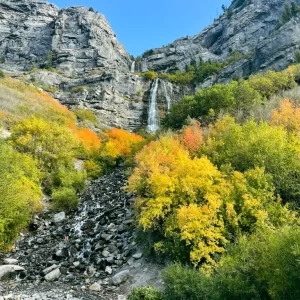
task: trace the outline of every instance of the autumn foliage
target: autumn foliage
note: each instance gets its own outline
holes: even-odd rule
[[[173,137],[163,136],[159,140],[149,144],[136,156],[137,166],[129,179],[128,189],[137,193],[136,208],[139,226],[146,232],[157,232],[153,247],[156,251],[164,253],[183,261],[189,260],[196,266],[202,265],[206,267],[214,266],[216,262],[215,256],[225,251],[225,245],[235,236],[243,232],[251,232],[258,228],[272,226],[278,223],[277,216],[285,220],[289,214],[287,210],[281,206],[274,194],[274,187],[269,177],[265,174],[263,169],[248,170],[245,174],[238,172],[223,174],[204,156],[191,158],[189,153],[179,141]],[[272,207],[276,207],[276,214]]]
[[[103,134],[103,138],[104,144],[101,153],[102,157],[108,157],[114,161],[121,158],[125,159],[129,156],[136,146],[137,147],[144,140],[142,137],[134,133],[130,133],[122,129],[113,128],[107,131]]]
[[[192,120],[190,126],[187,126],[183,128],[179,138],[181,142],[190,152],[191,153],[196,153],[200,148],[203,142],[202,130],[198,121],[194,120]]]
[[[299,132],[300,128],[300,107],[298,107],[294,104],[288,99],[285,99],[281,102],[279,110],[273,110],[271,119],[269,123],[272,125],[281,126],[283,126],[287,131],[292,132]]]
[[[85,129],[80,129],[74,130],[75,133],[83,145],[85,150],[88,152],[90,152],[94,150],[99,149],[101,144],[101,141],[97,134],[95,132],[88,128],[83,128]]]

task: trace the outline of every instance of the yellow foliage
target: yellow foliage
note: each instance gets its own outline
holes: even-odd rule
[[[289,99],[285,99],[281,102],[279,110],[273,110],[272,115],[270,122],[271,125],[282,126],[290,132],[299,132],[300,128],[300,108],[294,105],[293,104]]]
[[[130,133],[122,129],[113,128],[105,132],[104,137],[103,135],[104,145],[102,151],[102,156],[106,156],[115,159],[119,157],[124,157],[124,158],[128,157],[135,146],[145,140],[140,136],[134,133]]]

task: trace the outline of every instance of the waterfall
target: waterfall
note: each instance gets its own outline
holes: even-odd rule
[[[171,99],[169,94],[168,93],[165,81],[161,80],[161,81],[163,88],[164,93],[167,104],[167,111],[169,111],[171,104]]]
[[[135,71],[135,61],[132,62],[132,63],[130,72],[134,73]]]
[[[159,113],[157,103],[157,95],[158,85],[159,79],[155,79],[152,85],[150,92],[150,102],[148,115],[148,119],[147,130],[152,133],[155,133],[159,128],[160,124]]]

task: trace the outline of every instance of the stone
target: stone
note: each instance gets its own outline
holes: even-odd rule
[[[100,284],[96,282],[90,286],[89,289],[89,290],[94,291],[98,291],[96,292],[101,291],[102,288]]]
[[[59,278],[61,274],[61,273],[59,268],[58,268],[54,270],[49,273],[45,276],[45,280],[48,281],[53,281]]]
[[[105,271],[107,274],[111,275],[113,271],[111,267],[110,266],[106,266]]]
[[[17,272],[25,271],[26,270],[22,267],[17,265],[2,265],[4,266],[0,266],[0,280],[5,279],[7,277],[11,276],[11,274],[13,274]]]
[[[19,262],[17,259],[7,258],[6,257],[3,261],[4,264],[9,265],[17,265]]]
[[[112,277],[111,280],[112,285],[117,286],[121,284],[122,283],[123,283],[128,279],[130,272],[129,270],[123,270]]]
[[[137,260],[142,258],[143,257],[143,253],[135,253],[137,254],[132,255],[133,258]]]
[[[60,223],[64,221],[66,217],[65,212],[61,212],[56,214],[55,214],[53,218],[54,222],[56,223]]]
[[[109,257],[110,255],[110,254],[107,250],[103,250],[105,251],[102,251],[102,256],[105,257]]]
[[[54,270],[58,268],[59,267],[55,264],[47,268],[46,268],[41,272],[45,275],[46,275]]]

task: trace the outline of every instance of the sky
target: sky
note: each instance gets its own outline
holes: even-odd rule
[[[124,45],[126,49],[131,55],[136,56],[140,55],[148,49],[161,47],[168,44],[181,37],[195,35],[208,25],[212,23],[214,18],[218,17],[222,13],[221,5],[229,6],[232,0],[153,0],[149,1],[127,0],[108,0],[104,1],[100,0],[48,0],[48,2],[56,4],[60,8],[80,5],[93,8],[104,15],[110,24],[116,34],[119,41]]]

